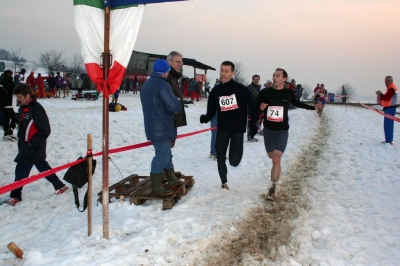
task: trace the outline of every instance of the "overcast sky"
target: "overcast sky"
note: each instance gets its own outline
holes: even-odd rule
[[[172,50],[180,51],[186,57],[195,59],[217,69],[217,71],[209,71],[208,76],[214,80],[218,77],[220,63],[225,60],[240,62],[246,67],[246,74],[250,82],[252,74],[260,74],[262,83],[272,77],[275,68],[280,67],[285,68],[291,77],[296,79],[297,83],[306,84],[313,88],[318,83],[324,83],[328,91],[335,92],[344,83],[348,83],[356,89],[358,94],[368,96],[378,89],[385,90],[384,77],[390,74],[400,86],[400,0],[394,0],[210,0],[192,0],[185,2],[155,4],[147,5],[135,49],[139,51],[160,54],[167,54]],[[0,0],[1,41],[0,48],[10,50],[20,47],[28,61],[37,61],[40,53],[51,49],[64,50],[67,58],[80,51],[79,39],[74,27],[72,1],[36,0]],[[193,68],[185,67],[184,74],[193,77]]]

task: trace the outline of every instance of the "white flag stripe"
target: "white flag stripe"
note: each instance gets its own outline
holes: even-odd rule
[[[118,62],[125,67],[126,67],[128,63],[137,38],[138,33],[143,16],[145,5],[139,5],[138,7],[134,7],[112,10],[110,16],[111,23],[110,28],[110,51],[113,56],[113,60]],[[85,64],[90,63],[95,63],[100,64],[100,57],[104,50],[104,10],[84,5],[78,5],[74,7],[75,27],[81,40],[81,49]]]

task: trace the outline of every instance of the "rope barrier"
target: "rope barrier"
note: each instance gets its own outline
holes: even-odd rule
[[[385,112],[380,111],[375,108],[373,108],[362,103],[350,96],[348,96],[352,99],[363,106],[364,107],[373,111],[379,114],[397,122],[400,122],[400,118],[383,113]]]
[[[40,173],[31,176],[1,187],[0,188],[0,195],[4,194],[20,187],[31,183],[50,175],[80,163],[86,160],[86,157],[78,160],[62,165]],[[152,145],[151,141],[141,143],[127,146],[113,149],[109,150],[109,154],[121,152],[140,148]],[[205,129],[183,134],[178,135],[177,138],[183,138],[203,133],[209,131],[217,129],[217,126],[212,128]],[[98,152],[93,154],[90,149],[87,153],[87,157],[92,156],[99,156],[103,154],[103,152]]]

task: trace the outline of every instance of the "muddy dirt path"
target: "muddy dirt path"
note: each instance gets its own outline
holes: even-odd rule
[[[288,166],[284,166],[288,171],[283,170],[283,173],[286,177],[282,183],[277,187],[275,202],[265,200],[266,194],[260,195],[264,200],[263,206],[249,210],[248,216],[246,220],[231,224],[228,228],[233,227],[236,229],[228,233],[216,243],[211,243],[203,259],[194,263],[197,265],[279,265],[296,253],[296,250],[292,250],[294,245],[288,245],[291,240],[291,233],[293,229],[293,220],[298,217],[300,211],[306,211],[310,208],[305,200],[302,196],[302,190],[307,184],[307,180],[313,178],[318,171],[319,165],[319,158],[323,151],[324,144],[329,138],[329,125],[326,119],[321,119],[312,137],[312,141],[306,146],[302,147],[302,152],[297,156],[297,160]]]

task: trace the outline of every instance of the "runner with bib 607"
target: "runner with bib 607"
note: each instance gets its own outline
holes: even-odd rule
[[[261,90],[256,100],[256,105],[260,110],[264,112],[264,129],[263,131],[265,148],[268,156],[272,161],[273,165],[271,171],[271,177],[272,185],[269,190],[267,195],[267,199],[274,200],[276,185],[280,177],[281,171],[281,159],[286,147],[288,139],[288,131],[289,127],[288,118],[289,103],[297,107],[309,110],[319,110],[323,108],[320,102],[314,107],[301,102],[296,99],[294,91],[283,88],[288,76],[287,72],[283,69],[277,68],[273,75],[273,87]]]

